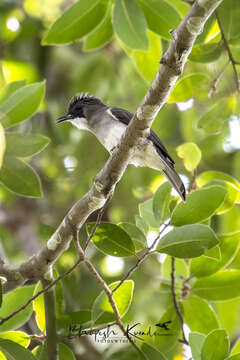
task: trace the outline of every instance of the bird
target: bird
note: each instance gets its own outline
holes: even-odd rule
[[[110,107],[105,104],[98,98],[87,93],[79,93],[70,100],[66,114],[57,118],[57,124],[65,121],[69,122],[80,130],[87,130],[94,134],[100,142],[108,151],[110,153],[118,144],[129,123],[133,116],[133,114],[124,109],[116,107]],[[165,174],[166,177],[180,196],[185,203],[186,197],[186,192],[185,187],[180,177],[174,169],[174,161],[169,154],[166,148],[161,141],[156,133],[151,128],[148,136],[144,138],[140,145],[135,148],[130,163],[136,166],[151,168],[160,171]]]

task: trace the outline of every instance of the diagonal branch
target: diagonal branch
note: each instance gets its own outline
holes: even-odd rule
[[[132,156],[134,147],[140,142],[142,138],[148,136],[151,125],[156,116],[165,103],[179,76],[182,72],[187,59],[192,49],[195,40],[201,32],[206,21],[213,12],[223,0],[196,0],[191,8],[176,30],[171,31],[173,38],[167,51],[161,60],[161,65],[145,97],[139,106],[120,142],[107,162],[104,167],[97,176],[93,185],[89,191],[72,207],[46,245],[35,255],[22,264],[16,269],[23,279],[39,279],[51,268],[52,264],[56,262],[60,255],[69,247],[70,243],[73,238],[70,225],[66,220],[67,216],[71,221],[71,223],[79,229],[83,226],[89,215],[95,211],[103,207],[108,198],[113,194],[116,185],[120,180],[123,175]],[[11,282],[11,290],[20,283]],[[7,284],[3,290],[9,290]]]

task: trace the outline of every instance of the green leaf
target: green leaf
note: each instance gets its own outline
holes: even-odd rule
[[[33,197],[40,197],[42,196],[40,180],[37,174],[32,167],[31,167],[26,163],[21,160],[11,156],[6,156],[4,159],[3,165],[0,171],[0,181],[5,186],[11,191],[21,195]]]
[[[240,245],[240,232],[221,236],[219,238],[220,243],[221,259],[210,258],[204,255],[196,259],[192,259],[190,263],[190,272],[192,276],[199,277],[208,276],[228,266],[232,261],[238,252]]]
[[[46,346],[46,342],[42,343],[44,344],[35,347],[32,351],[32,353],[35,357],[35,359],[40,360],[48,360],[47,355]]]
[[[187,142],[177,147],[176,150],[179,157],[184,159],[184,165],[187,170],[191,172],[197,167],[201,159],[201,151],[197,145],[197,144],[191,142]]]
[[[227,334],[225,330],[223,329],[216,329],[218,330],[213,330],[205,339],[204,344],[203,342],[201,353],[201,360],[222,360],[226,359],[227,356],[229,351],[229,339]]]
[[[3,159],[6,147],[6,143],[4,129],[1,123],[0,124],[0,169],[1,169],[3,161]]]
[[[155,219],[153,211],[153,200],[151,199],[148,200],[140,204],[139,205],[139,211],[140,215],[149,226],[153,228],[157,228],[161,225],[160,222]]]
[[[58,348],[59,346],[59,360],[74,360],[76,359],[75,356],[70,348],[66,345],[62,343],[59,343]]]
[[[160,37],[148,30],[148,35],[150,42],[149,48],[147,51],[141,50],[134,50],[127,47],[120,41],[120,44],[133,61],[138,71],[143,78],[148,82],[152,81],[158,70],[159,66],[159,60],[161,57],[162,50]]]
[[[43,294],[39,296],[33,301],[33,307],[35,318],[36,323],[39,329],[44,333],[46,329],[45,316],[45,309],[44,300],[44,296]],[[39,281],[35,288],[34,292],[33,296],[34,295],[41,290],[42,290],[42,285]]]
[[[98,296],[94,302],[92,309],[92,319],[95,324],[101,324],[114,321],[115,320],[115,316],[111,305],[105,292],[106,291],[102,291]],[[134,282],[131,280],[127,280],[113,293],[113,298],[115,302],[121,318],[126,314],[132,301],[134,285]],[[109,285],[110,290],[114,290],[114,288],[121,282],[117,281]]]
[[[109,8],[101,22],[98,25],[89,35],[85,38],[83,48],[84,51],[88,51],[95,50],[103,46],[110,41],[113,35],[113,31],[111,19],[111,9],[109,6]]]
[[[122,42],[128,47],[134,49],[138,49],[147,50],[149,45],[147,34],[147,23],[143,14],[136,1],[134,0],[129,1],[127,0],[119,0],[115,2],[113,13],[113,27],[116,33]]]
[[[198,73],[200,74],[191,74],[184,77],[179,80],[176,84],[168,99],[168,103],[183,102],[187,101],[189,98],[194,97],[194,96],[201,86],[203,84],[209,83],[209,78],[204,74]]]
[[[42,42],[43,45],[66,44],[78,39],[80,39],[92,31],[103,19],[105,15],[107,9],[106,2],[101,0],[79,0],[66,10],[52,25],[43,39]]]
[[[125,223],[119,223],[118,226],[119,226],[129,235],[133,242],[136,250],[137,251],[143,250],[146,246],[146,240],[145,236],[139,228],[135,225],[131,223],[123,222]]]
[[[238,1],[234,0],[228,0],[227,2],[223,2],[217,9],[218,15],[220,19],[223,30],[227,39],[232,39],[240,37],[240,25],[239,21],[240,15],[240,10]]]
[[[28,360],[36,360],[36,359],[29,350],[10,340],[4,339],[0,339],[0,349],[9,360],[17,360],[21,359]]]
[[[187,258],[196,257],[202,255],[208,249],[218,244],[217,238],[214,232],[208,226],[200,224],[196,224],[192,225],[188,225],[177,228],[175,228],[160,239],[157,247],[157,251],[161,253],[165,253],[169,255],[181,258]]]
[[[146,222],[141,216],[137,215],[135,215],[136,226],[142,231],[142,233],[146,236],[149,230],[149,226]]]
[[[21,331],[8,331],[10,332],[5,332],[0,334],[0,338],[3,339],[7,339],[13,341],[26,348],[27,348],[30,343],[30,340],[29,335]]]
[[[26,286],[19,288],[10,292],[3,296],[3,302],[2,306],[0,310],[0,318],[4,318],[11,314],[23,305],[32,297],[34,288],[36,286]],[[33,310],[32,308],[32,304],[29,304],[26,308],[2,325],[0,327],[0,332],[6,332],[4,331],[14,330],[20,327],[26,323],[29,319],[31,315]]]
[[[227,360],[240,360],[240,353],[233,355],[227,358]]]
[[[204,63],[208,63],[216,61],[220,56],[222,52],[223,48],[221,43],[217,43],[213,42],[214,43],[208,43],[194,46],[190,55],[189,58],[190,61],[195,62]]]
[[[196,180],[197,185],[201,187],[213,180],[220,180],[228,182],[232,184],[237,188],[240,189],[240,184],[237,179],[230,175],[219,171],[205,171],[198,176]]]
[[[23,135],[19,133],[13,132],[10,132],[6,133],[6,138],[7,146],[6,153],[10,155],[14,155],[18,157],[26,157],[31,156],[40,152],[47,146],[50,141],[51,140],[47,137],[39,134],[33,134]]]
[[[57,316],[57,322],[58,328],[64,329],[68,331],[71,324],[80,324],[84,327],[83,328],[87,327],[91,320],[91,315],[92,315],[90,310],[80,310],[78,311],[65,313]]]
[[[165,182],[159,187],[154,195],[152,204],[153,206],[153,211],[155,218],[159,224],[162,224],[170,215],[169,204],[171,200],[171,189],[172,191],[171,185],[167,182]]]
[[[175,260],[175,266],[176,282],[178,277],[182,276],[185,278],[189,278],[188,267],[185,261],[181,259],[177,258]],[[172,267],[171,261],[171,257],[169,256],[167,256],[162,265],[161,272],[162,277],[166,278],[170,278],[171,270],[171,265]],[[182,286],[182,281],[180,278],[181,284]]]
[[[219,328],[219,325],[216,313],[215,312],[208,303],[208,302],[196,296],[190,296],[185,299],[183,303],[184,309],[184,320],[191,330],[191,331],[195,331],[199,332],[203,334],[208,334],[212,330]]]
[[[92,239],[92,241],[99,250],[106,254],[113,256],[119,257],[132,256],[135,252],[135,248],[133,242],[130,237],[123,229],[116,225],[111,223],[105,222],[101,222],[96,230],[95,234]],[[88,223],[87,228],[88,234],[90,234],[95,224],[96,223]]]
[[[45,81],[36,83],[24,86],[20,88],[16,91],[8,98],[6,100],[0,107],[0,113],[1,121],[4,127],[10,127],[31,117],[37,110],[44,96],[45,88]]]
[[[24,80],[21,80],[13,82],[7,84],[3,89],[0,94],[0,105],[1,105],[17,90],[22,87],[26,85],[26,81]]]
[[[240,296],[240,270],[226,270],[224,271],[218,272],[210,276],[197,279],[194,283],[192,287],[193,293],[208,300],[218,301],[219,300],[226,300],[235,298]]]
[[[181,202],[177,205],[173,211],[171,220],[171,224],[177,226],[199,222],[201,222],[213,215],[219,207],[223,202],[227,192],[223,187],[217,186],[210,186],[210,187],[197,190],[193,191],[188,195],[186,203]]]
[[[197,123],[197,128],[202,129],[206,132],[212,134],[219,133],[221,130],[225,121],[232,115],[234,106],[232,97],[227,98],[223,99],[222,98],[201,116]]]
[[[138,0],[139,3],[143,11],[147,21],[149,29],[154,32],[155,32],[165,38],[171,39],[170,30],[174,29],[180,24],[181,18],[177,10],[170,4],[163,0]]]
[[[205,336],[199,333],[195,332],[191,332],[189,335],[189,344],[191,348],[192,355],[194,360],[201,360],[201,350],[203,343],[205,339]]]
[[[156,347],[151,346],[145,342],[141,347],[141,351],[147,356],[147,359],[156,360],[167,360],[167,359],[164,354],[155,348]]]

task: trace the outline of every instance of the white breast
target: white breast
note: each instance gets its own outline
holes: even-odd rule
[[[80,130],[89,130],[88,124],[87,120],[83,117],[79,118],[78,116],[77,118],[75,118],[71,120],[69,120],[70,122]]]

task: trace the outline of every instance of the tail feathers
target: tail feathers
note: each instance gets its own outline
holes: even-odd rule
[[[168,167],[163,170],[162,170],[167,178],[174,188],[178,193],[184,202],[185,202],[186,198],[186,192],[185,187],[181,179],[173,167],[168,166]]]

